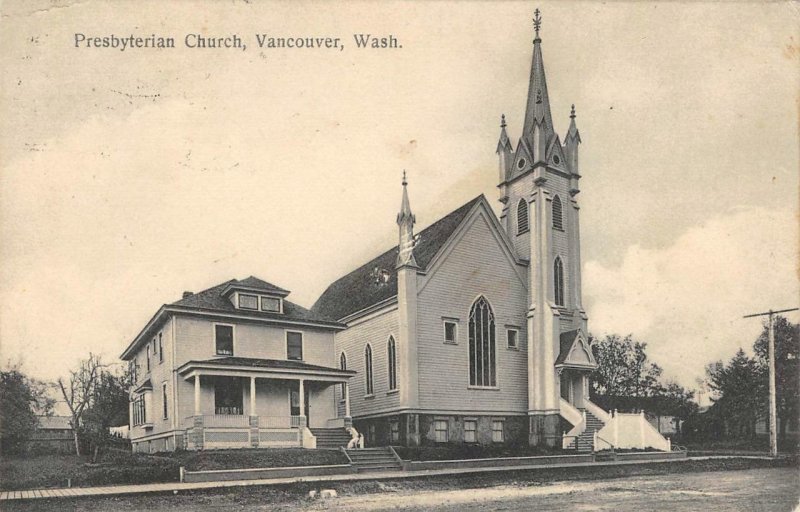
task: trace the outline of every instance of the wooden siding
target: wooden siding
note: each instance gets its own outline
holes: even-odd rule
[[[147,404],[146,416],[147,422],[153,425],[153,429],[145,429],[141,427],[135,427],[131,425],[130,436],[132,440],[155,433],[168,431],[173,429],[173,417],[175,410],[173,402],[174,392],[173,371],[174,367],[172,334],[174,318],[169,318],[155,334],[149,338],[147,343],[140,348],[135,356],[138,367],[138,374],[137,385],[149,378],[152,384],[152,391],[151,398]],[[160,362],[159,357],[151,351],[151,367],[150,372],[147,371],[146,356],[146,346],[152,346],[154,336],[157,344],[159,331],[162,335],[162,343],[164,355],[163,362]],[[168,416],[165,420],[163,416],[162,385],[167,382],[168,410]]]
[[[420,407],[424,409],[479,411],[527,411],[527,335],[526,331],[527,289],[493,233],[484,212],[480,212],[421,292],[418,301],[418,343]],[[469,389],[469,349],[468,332],[469,312],[473,302],[480,295],[484,295],[491,304],[495,317],[496,332],[497,378],[498,389]],[[457,345],[444,344],[443,317],[458,319]],[[505,328],[507,324],[519,329],[518,350],[507,349]]]
[[[351,413],[353,417],[380,412],[400,406],[398,392],[389,393],[387,344],[390,334],[398,341],[398,313],[395,305],[390,310],[374,316],[365,321],[350,326],[347,330],[336,333],[335,338],[336,351],[335,360],[338,368],[339,358],[342,351],[346,353],[348,370],[353,370],[358,373],[350,379],[350,393]],[[367,342],[372,346],[373,372],[373,397],[365,398],[365,362],[364,353]],[[335,386],[336,402],[341,399],[341,386]],[[405,376],[398,374],[398,385]],[[400,358],[399,349],[397,353]]]
[[[270,325],[227,322],[215,322],[234,324],[234,356],[242,357],[286,360],[286,330],[303,332],[303,359],[306,363],[324,366],[334,366],[333,347],[333,332],[305,327],[285,327]],[[177,367],[190,360],[206,360],[215,357],[214,321],[184,316],[178,316],[176,325],[177,349]]]

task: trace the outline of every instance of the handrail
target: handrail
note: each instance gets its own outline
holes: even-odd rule
[[[339,448],[345,455],[348,461],[348,463],[352,465],[353,461],[352,460],[347,452],[346,448],[340,446]]]
[[[402,463],[402,459],[400,457],[397,453],[392,445],[389,445],[388,447],[393,455],[395,459],[398,463]]]

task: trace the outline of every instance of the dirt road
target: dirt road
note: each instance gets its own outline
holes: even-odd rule
[[[300,506],[295,510],[328,510],[332,511],[373,510],[397,510],[416,511],[428,510],[451,511],[505,510],[598,511],[606,510],[623,511],[696,511],[710,512],[725,511],[792,511],[797,506],[800,495],[800,482],[796,468],[777,468],[752,470],[643,476],[587,482],[572,481],[533,486],[511,485],[479,489],[420,492],[393,492],[389,484],[385,493],[366,495],[362,497],[345,497]]]

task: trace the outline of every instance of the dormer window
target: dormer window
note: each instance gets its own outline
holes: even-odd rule
[[[261,311],[270,312],[274,312],[278,313],[281,312],[281,299],[278,298],[262,296],[261,298]]]
[[[243,309],[247,309],[258,310],[258,296],[253,295],[239,294],[239,307]]]

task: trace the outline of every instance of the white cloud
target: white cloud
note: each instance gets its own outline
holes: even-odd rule
[[[738,347],[750,348],[761,329],[758,319],[741,319],[744,314],[795,306],[800,292],[797,279],[797,219],[789,209],[774,210],[747,208],[732,211],[713,217],[699,226],[690,228],[665,249],[647,249],[635,244],[630,246],[620,266],[608,267],[592,260],[586,263],[584,280],[591,331],[596,335],[611,333],[632,334],[638,339],[647,342],[649,356],[663,367],[668,375],[690,387],[703,372],[704,365],[714,360],[729,358]]]

